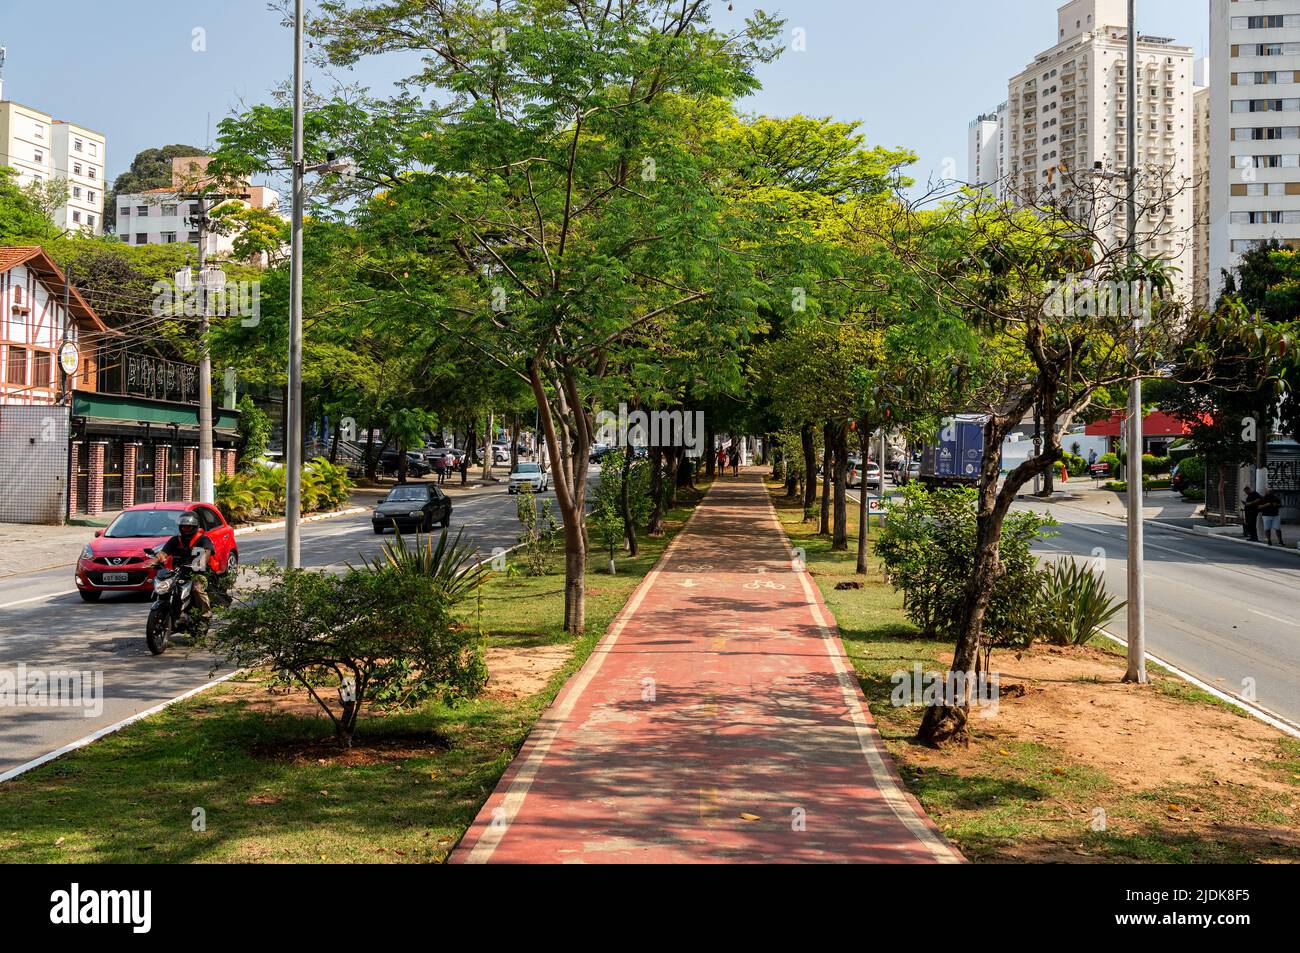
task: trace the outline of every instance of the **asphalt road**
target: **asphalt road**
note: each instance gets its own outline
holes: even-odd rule
[[[1300,723],[1300,556],[1203,536],[1191,536],[1145,522],[1146,650],[1225,692],[1248,699],[1294,723]],[[1122,600],[1126,590],[1126,527],[1123,522],[1066,505],[1041,504],[1035,501],[1017,505],[1051,513],[1059,523],[1058,535],[1035,546],[1035,552],[1048,559],[1068,554],[1092,560],[1097,549],[1105,557],[1104,578],[1108,589]],[[1108,630],[1121,637],[1127,637],[1126,610],[1122,610]]]
[[[143,595],[106,596],[99,603],[84,603],[76,593],[71,566],[0,578],[0,679],[19,674],[23,665],[28,675],[57,671],[87,672],[85,685],[93,685],[102,674],[102,693],[85,689],[87,704],[81,707],[0,706],[0,774],[213,680],[213,656],[175,645],[162,656],[152,656],[145,646],[144,627],[150,601]],[[303,567],[340,569],[364,555],[376,555],[383,540],[394,537],[374,535],[368,513],[303,524],[300,538]],[[453,499],[452,530],[462,529],[483,554],[514,545],[519,531],[514,499],[502,486]],[[241,563],[246,567],[267,558],[283,561],[283,529],[275,529],[237,536]],[[73,563],[84,542],[71,545],[67,562]]]

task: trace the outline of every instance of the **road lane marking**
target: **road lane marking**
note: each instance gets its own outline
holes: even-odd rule
[[[1300,622],[1279,617],[1259,610],[1251,609],[1252,613],[1274,621],[1295,627],[1300,627]]]
[[[70,589],[48,594],[35,596],[2,604],[0,604],[0,609],[10,608],[11,607],[54,598],[78,592],[77,588]]]

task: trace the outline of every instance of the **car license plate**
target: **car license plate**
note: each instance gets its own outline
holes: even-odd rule
[[[102,579],[105,584],[112,583],[123,583],[127,581],[129,577],[127,572],[103,572]]]

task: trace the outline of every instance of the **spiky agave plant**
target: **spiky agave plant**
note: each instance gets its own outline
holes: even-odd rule
[[[480,559],[474,546],[462,541],[463,529],[458,531],[454,539],[449,537],[449,530],[444,529],[437,536],[417,534],[414,540],[409,540],[396,531],[394,539],[383,544],[380,556],[372,561],[363,557],[363,564],[372,571],[390,569],[399,573],[426,578],[442,591],[449,603],[454,605],[481,586],[491,574],[490,568]]]
[[[1045,572],[1043,596],[1045,623],[1044,637],[1057,645],[1084,645],[1106,626],[1127,603],[1123,601],[1116,602],[1106,591],[1101,577],[1090,568],[1068,558],[1054,562]]]

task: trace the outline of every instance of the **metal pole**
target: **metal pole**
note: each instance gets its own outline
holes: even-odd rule
[[[303,190],[304,168],[303,119],[303,1],[295,0],[294,27],[292,219],[290,290],[290,332],[288,374],[288,403],[285,430],[286,474],[286,496],[285,567],[292,569],[300,567],[300,534],[303,400],[302,384]]]
[[[1143,454],[1142,379],[1135,374],[1131,381],[1128,401],[1129,425],[1127,480],[1127,545],[1128,603],[1127,612],[1128,665],[1124,680],[1128,682],[1147,683],[1145,660],[1143,482]],[[1130,281],[1137,250],[1137,216],[1136,199],[1137,177],[1136,146],[1137,131],[1136,86],[1138,69],[1135,0],[1128,0],[1127,153],[1127,244]],[[1136,356],[1141,328],[1141,309],[1134,301],[1132,353]]]
[[[205,268],[206,262],[206,248],[207,199],[205,195],[199,194],[198,234],[198,288],[200,308],[200,333],[201,351],[199,373],[199,444],[198,453],[199,475],[199,501],[210,504],[215,501],[212,393],[212,373],[210,352],[208,347],[209,319]]]

